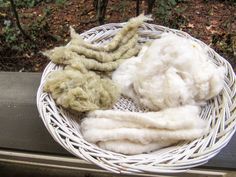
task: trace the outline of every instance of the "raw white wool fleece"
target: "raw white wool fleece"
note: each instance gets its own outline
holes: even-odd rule
[[[169,107],[174,107],[187,104],[202,104],[207,100],[217,95],[223,89],[225,69],[222,67],[216,67],[210,59],[205,49],[200,46],[199,44],[192,40],[183,38],[171,33],[163,33],[161,38],[153,41],[150,47],[145,51],[144,55],[125,61],[113,74],[113,80],[121,86],[123,94],[133,99],[140,104],[149,108],[154,111]]]
[[[195,106],[184,106],[177,108],[171,108],[156,112],[139,113],[137,112],[127,112],[112,110],[97,110],[89,113],[85,119],[84,118],[81,124],[81,131],[85,140],[91,143],[95,143],[100,147],[109,150],[125,154],[134,154],[148,152],[176,143],[181,140],[192,140],[200,137],[206,132],[206,121],[199,118],[199,107]]]
[[[173,130],[195,128],[204,128],[206,123],[206,122],[199,117],[200,112],[200,108],[197,106],[193,106],[187,105],[185,106],[165,109],[161,111],[157,112],[133,112],[114,110],[96,110],[89,113],[87,117],[94,117],[82,122],[84,123],[83,127],[92,128],[109,128],[121,127],[125,128],[129,127],[142,128],[149,128],[166,129]],[[88,125],[84,124],[91,121],[97,122],[101,122],[100,123],[92,125],[92,122]],[[110,122],[110,121],[118,123],[113,127]]]
[[[136,143],[126,140],[117,140],[115,141],[105,141],[107,142],[102,141],[98,143],[98,146],[103,149],[109,150],[114,152],[126,154],[131,155],[139,154],[144,152],[148,153],[155,150],[175,144],[176,142],[175,140],[166,142],[162,142],[152,143],[144,145],[145,144]]]
[[[137,57],[133,57],[124,61],[124,64],[114,71],[112,76],[112,80],[120,86],[121,91],[125,97],[126,96],[135,99],[136,97],[136,96],[132,87],[133,87],[134,74],[134,73],[136,69],[136,63],[141,62],[141,59],[144,54],[148,48],[148,46],[144,45],[140,51],[138,56]],[[137,101],[136,101],[137,103],[139,102]]]

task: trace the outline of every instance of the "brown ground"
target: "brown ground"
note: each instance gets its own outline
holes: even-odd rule
[[[23,8],[17,9],[20,15],[20,19],[29,34],[34,34],[35,38],[33,42],[25,39],[19,34],[17,40],[11,45],[7,44],[3,35],[5,35],[1,29],[5,20],[14,19],[8,8],[0,8],[0,71],[29,71],[38,72],[42,71],[48,62],[47,58],[43,57],[39,52],[68,42],[69,38],[69,25],[73,26],[77,32],[81,33],[91,28],[99,25],[96,20],[96,15],[92,4],[92,0],[71,0],[62,5],[60,5],[53,3],[41,3],[35,7],[31,8]],[[236,58],[234,53],[235,52],[236,38],[236,5],[227,1],[199,0],[188,0],[178,4],[176,8],[184,10],[180,13],[173,13],[168,22],[163,22],[156,14],[156,6],[153,11],[154,23],[180,29],[186,32],[210,45],[218,52],[226,58],[233,66],[236,72]],[[115,1],[117,0],[109,0],[105,23],[117,22],[121,22],[125,21],[131,17],[135,16],[135,1],[127,0]],[[27,46],[21,51],[11,46],[14,45],[16,46],[23,45]],[[141,10],[146,10],[146,6],[143,2]],[[36,27],[32,27],[33,21],[36,25]]]

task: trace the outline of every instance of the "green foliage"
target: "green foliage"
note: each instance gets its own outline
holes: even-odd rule
[[[35,43],[30,43],[29,41],[25,41],[25,40],[17,27],[18,26],[13,25],[10,20],[5,20],[3,29],[3,33],[2,35],[5,42],[6,47],[8,47],[18,52],[21,52],[27,50],[33,49],[37,46],[36,45]],[[23,25],[23,29],[24,28],[26,33],[35,41],[39,38],[43,36],[49,30],[49,26],[46,20],[46,15],[44,15],[36,18],[33,22],[26,26],[27,25]]]
[[[47,16],[50,15],[51,11],[51,9],[49,8],[47,8],[42,11],[44,12],[42,16],[39,16],[27,26],[28,30],[32,38],[35,40],[41,39],[41,40],[45,38],[49,38],[54,41],[59,41],[62,39],[59,36],[51,34],[49,31],[50,29],[50,27],[47,20]]]
[[[16,25],[9,20],[5,20],[2,32],[2,34],[0,34],[0,38],[2,38],[4,42],[4,46],[7,48],[10,48],[17,52],[21,52],[26,51],[33,50],[37,49],[38,41],[41,41],[50,39],[54,41],[60,41],[61,39],[59,36],[51,34],[49,31],[50,27],[47,20],[47,16],[51,14],[51,10],[50,8],[46,8],[43,10],[44,14],[35,18],[33,17],[34,16],[28,18],[33,18],[35,19],[31,19],[32,22],[27,25],[22,24],[22,28],[23,26],[25,32],[29,35],[32,41],[26,40],[22,35]]]
[[[50,27],[48,23],[47,18],[51,13],[51,7],[47,7],[43,9],[43,14],[36,17],[32,14],[28,15],[24,14],[24,18],[28,21],[30,21],[30,23],[26,24],[21,24],[21,25],[25,32],[30,38],[31,39],[26,39],[22,34],[18,28],[15,22],[9,17],[4,17],[4,23],[2,27],[2,30],[0,30],[0,40],[3,41],[3,46],[0,47],[8,48],[12,50],[14,50],[14,52],[19,53],[30,51],[36,51],[40,44],[39,41],[42,42],[45,40],[60,41],[61,39],[59,36],[51,34],[49,31],[50,31]],[[25,0],[20,2],[21,4],[17,3],[18,7],[22,7],[26,5],[27,2],[27,6],[33,6],[33,4],[28,4],[28,2],[39,2],[39,0],[38,1],[34,0]],[[57,2],[55,0],[52,2],[56,3],[62,3],[66,1],[64,0],[57,0]],[[8,0],[0,0],[0,6],[2,2],[7,3]],[[16,2],[19,0],[15,1]]]
[[[7,19],[4,23],[5,26],[3,28],[3,34],[5,42],[10,45],[15,43],[17,41],[17,37],[19,33],[19,31],[12,26],[11,21],[7,21]]]
[[[212,37],[212,39],[211,44],[215,46],[217,49],[218,50],[223,53],[223,52],[226,53],[226,51],[229,55],[234,56],[236,56],[236,33],[228,33],[224,34],[214,34]]]
[[[6,48],[9,48],[14,51],[18,53],[21,52],[28,50],[34,49],[36,46],[37,45],[24,41],[24,39],[22,37],[20,32],[17,27],[16,27],[12,25],[8,25],[7,23],[7,25],[3,27],[3,35],[5,43],[6,44],[4,44]]]
[[[126,21],[130,18],[127,16],[125,16],[125,12],[129,9],[128,3],[129,4],[128,0],[120,0],[119,3],[115,3],[114,5],[110,7],[111,9],[111,11],[117,11],[119,12],[121,16],[123,21]]]
[[[16,6],[16,7],[20,8],[25,7],[33,7],[42,1],[44,0],[14,0],[14,2]],[[0,0],[0,7],[10,7],[10,3],[9,0]]]
[[[222,2],[223,1],[223,2],[226,1],[232,3],[236,3],[236,0],[208,0],[204,0],[205,2],[216,1]]]
[[[185,0],[159,0],[157,1],[156,2],[156,8],[157,6],[156,12],[155,14],[157,19],[164,25],[175,28],[179,28],[181,25],[186,23],[186,20],[184,16],[182,16],[182,12],[186,9],[178,7],[177,4],[184,1]]]
[[[33,7],[42,2],[47,3],[56,3],[58,5],[62,5],[67,1],[65,0],[14,0],[16,7],[19,8],[27,7],[29,8]],[[0,0],[0,8],[3,7],[3,8],[6,7],[10,7],[10,3],[9,0]]]
[[[2,35],[5,42],[5,46],[6,48],[10,48],[15,51],[17,52],[21,52],[22,51],[29,47],[29,44],[25,43],[21,43],[19,42],[20,34],[19,30],[15,27],[12,25],[10,21],[6,20],[4,23],[3,31],[3,35]]]
[[[36,39],[37,38],[49,30],[49,26],[46,19],[46,15],[42,15],[44,16],[40,16],[36,18],[33,22],[28,25],[28,31],[30,31],[30,34],[33,39]]]
[[[55,3],[59,5],[61,5],[65,4],[66,0],[55,0]]]
[[[50,7],[47,7],[43,9],[43,14],[46,16],[50,15],[52,12]]]
[[[37,1],[38,0],[15,0],[15,3],[17,7],[34,7],[36,5]]]
[[[7,0],[0,0],[0,8],[5,8],[10,6],[10,2]]]

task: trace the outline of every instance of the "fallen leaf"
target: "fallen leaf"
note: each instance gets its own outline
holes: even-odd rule
[[[214,26],[218,24],[218,21],[216,20],[211,20],[210,23]]]
[[[210,31],[211,34],[219,34],[219,32],[211,28],[214,26],[211,25],[209,26],[208,26],[205,28],[209,31]]]
[[[0,16],[2,17],[6,17],[7,14],[3,13],[0,12]]]
[[[206,28],[209,32],[211,30],[212,26],[211,24],[210,26],[206,26]]]
[[[194,28],[194,24],[190,23],[188,23],[187,27],[190,28]]]

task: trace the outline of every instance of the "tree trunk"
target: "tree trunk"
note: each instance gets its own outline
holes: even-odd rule
[[[22,27],[20,23],[18,14],[16,8],[14,1],[15,0],[10,0],[12,10],[15,17],[17,26],[19,29],[24,38],[29,39],[31,39],[29,35],[25,33],[25,32]]]
[[[140,4],[140,0],[136,0],[136,16],[140,15],[139,14],[139,13],[140,9],[139,11],[140,7],[139,8]]]
[[[93,4],[95,9],[96,9],[97,17],[98,20],[100,25],[103,24],[104,24],[104,22],[106,11],[107,6],[108,2],[108,0],[94,0]]]
[[[155,0],[147,0],[148,6],[148,8],[147,13],[150,14],[152,13],[153,5],[154,7]]]

